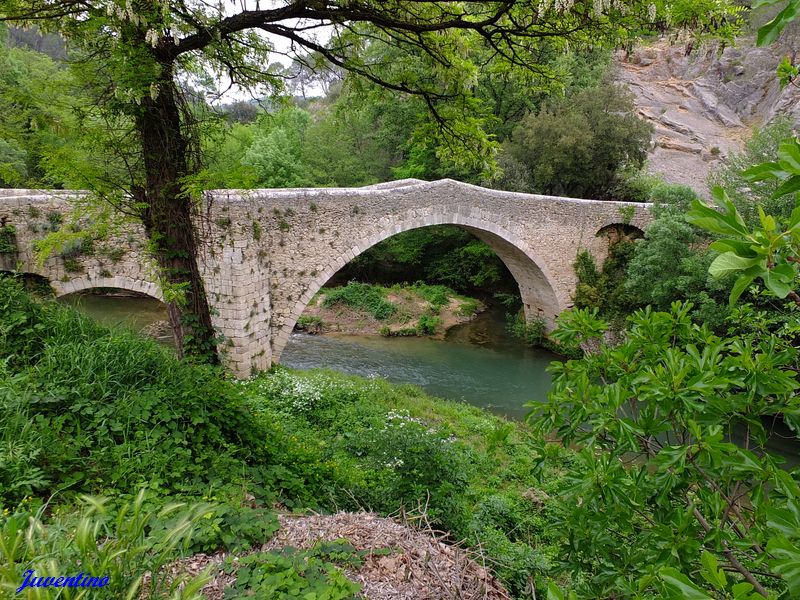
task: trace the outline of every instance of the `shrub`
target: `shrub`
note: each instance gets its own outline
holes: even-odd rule
[[[780,184],[780,180],[770,179],[755,181],[742,176],[743,171],[756,164],[777,160],[779,143],[794,136],[794,123],[789,117],[780,117],[771,123],[755,131],[745,145],[744,151],[731,154],[721,168],[711,174],[709,178],[709,187],[722,186],[748,225],[759,225],[757,206],[761,205],[766,213],[773,216],[787,218],[795,206],[795,194],[791,193],[778,197],[772,197]]]
[[[319,316],[307,315],[301,315],[298,319],[295,325],[295,329],[299,331],[304,331],[311,334],[321,333],[326,325]]]
[[[578,278],[578,284],[574,298],[576,307],[598,308],[601,314],[613,319],[619,320],[640,304],[633,290],[626,287],[629,265],[637,246],[630,240],[621,236],[618,240],[610,242],[608,255],[601,270],[597,269],[593,258],[589,252],[583,251],[579,253],[573,266]]]
[[[0,228],[0,254],[12,254],[18,252],[16,236],[16,228],[12,225],[2,225]]]
[[[326,293],[323,302],[323,306],[333,306],[337,304],[343,304],[357,310],[364,310],[378,320],[384,320],[396,312],[396,306],[385,298],[385,290],[377,286],[351,281],[346,286],[332,289]]]
[[[456,313],[460,316],[472,316],[476,314],[481,306],[480,302],[474,299],[470,298],[465,298],[461,297],[461,304]]]
[[[779,415],[797,432],[797,350],[785,341],[758,328],[755,333],[721,338],[690,320],[690,305],[674,302],[668,311],[639,310],[630,317],[625,339],[615,347],[603,346],[580,361],[550,364],[554,385],[546,404],[538,405],[529,420],[543,438],[558,430],[561,443],[581,448],[566,477],[567,485],[559,492],[559,524],[568,534],[561,539],[561,570],[586,574],[575,586],[582,597],[634,596],[714,598],[735,595],[742,597],[782,597],[799,588],[800,574],[788,566],[800,560],[799,486],[794,476],[779,466],[783,461],[768,452],[773,420]],[[562,314],[555,337],[565,343],[599,336],[608,325],[583,308]],[[673,590],[676,581],[683,593],[664,594]],[[734,445],[734,431],[744,439]]]
[[[434,309],[438,309],[448,304],[450,300],[455,294],[453,290],[443,285],[430,285],[423,282],[418,282],[407,288],[419,294],[424,299],[431,304]]]
[[[353,457],[358,457],[364,471],[364,480],[350,491],[361,505],[388,514],[401,507],[415,508],[428,500],[429,516],[435,520],[443,519],[464,486],[469,481],[471,469],[467,450],[447,434],[430,427],[422,420],[412,417],[405,411],[389,411],[378,427],[360,428],[339,443],[339,447]]]
[[[441,318],[434,315],[423,314],[419,318],[416,328],[417,334],[422,336],[429,335],[434,335],[441,322]]]
[[[208,488],[240,484],[245,478],[268,499],[273,498],[269,471],[280,477],[279,489],[291,489],[300,496],[308,496],[294,470],[296,459],[281,440],[282,431],[270,422],[254,420],[237,390],[216,368],[180,362],[167,348],[127,332],[109,330],[57,303],[34,301],[15,281],[0,277],[0,366],[0,435],[12,442],[14,461],[7,456],[0,466],[0,500],[13,504],[26,495],[61,487],[87,492],[122,490],[141,484],[170,493],[207,494]]]
[[[362,565],[361,554],[345,540],[318,544],[310,550],[297,550],[292,548],[271,552],[259,552],[232,560],[228,558],[223,565],[223,571],[236,574],[236,579],[231,590],[226,591],[226,598],[300,598],[334,600],[356,600],[360,586],[348,580],[340,566],[358,567]]]

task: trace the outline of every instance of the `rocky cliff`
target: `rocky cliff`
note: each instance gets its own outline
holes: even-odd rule
[[[703,195],[708,192],[707,181],[708,173],[731,153],[739,150],[754,128],[770,121],[777,115],[789,115],[800,125],[800,87],[792,84],[781,90],[774,72],[783,55],[793,55],[798,35],[790,33],[770,48],[754,48],[752,38],[740,39],[735,47],[705,46],[687,55],[685,46],[672,45],[664,41],[638,49],[628,55],[619,53],[616,62],[616,79],[627,85],[635,95],[638,113],[656,126],[649,161],[649,172],[662,175],[667,182],[690,185]]]

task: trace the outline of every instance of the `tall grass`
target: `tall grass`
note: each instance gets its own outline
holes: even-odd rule
[[[55,599],[76,600],[81,598],[127,600],[139,598],[181,600],[201,600],[199,591],[209,578],[206,572],[192,578],[168,578],[165,566],[179,556],[188,545],[197,524],[212,511],[210,505],[173,503],[157,508],[148,508],[145,491],[141,490],[133,500],[113,508],[107,499],[84,496],[80,513],[45,521],[43,508],[34,513],[22,510],[0,517],[0,597],[46,600]],[[108,585],[101,587],[25,587],[18,593],[28,570],[33,570],[36,577],[71,577],[82,573],[97,577],[108,577]]]

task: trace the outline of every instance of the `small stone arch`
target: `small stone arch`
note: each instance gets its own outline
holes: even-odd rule
[[[609,244],[625,240],[631,241],[645,237],[644,231],[640,228],[629,223],[609,223],[598,230],[594,237],[607,237]]]
[[[556,316],[568,307],[557,292],[557,281],[530,246],[517,235],[504,226],[488,220],[479,220],[472,216],[455,213],[439,213],[423,216],[412,213],[395,224],[359,241],[349,249],[333,260],[310,281],[280,329],[273,338],[272,358],[277,363],[297,321],[313,297],[331,277],[354,258],[380,242],[405,231],[436,225],[454,225],[462,227],[489,245],[509,269],[519,287],[527,320],[543,318],[549,330],[554,326]]]
[[[146,281],[123,276],[103,277],[96,277],[86,276],[64,282],[58,281],[52,282],[56,297],[59,297],[88,290],[102,288],[114,288],[143,294],[164,302],[163,295],[159,286],[154,283]]]
[[[20,281],[26,289],[47,297],[54,297],[55,293],[50,279],[38,273],[27,271],[0,269],[0,276],[6,277]]]

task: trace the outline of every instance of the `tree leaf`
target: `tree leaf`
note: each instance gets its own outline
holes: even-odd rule
[[[767,524],[770,529],[775,530],[787,538],[793,538],[800,537],[800,522],[798,522],[797,514],[788,509],[784,509],[772,507],[767,507]]]
[[[763,181],[769,179],[783,179],[790,174],[782,169],[780,164],[776,162],[766,162],[749,168],[742,172],[742,177],[747,180],[753,182]]]
[[[790,286],[781,275],[768,271],[761,276],[767,288],[780,299],[786,298],[791,290]]]
[[[769,561],[770,568],[784,578],[790,590],[800,590],[800,549],[791,543],[784,537],[776,537],[769,540],[767,548],[768,552],[774,557]]]
[[[751,284],[755,277],[754,275],[746,274],[742,274],[736,281],[733,286],[729,298],[729,305],[733,306],[747,287]]]
[[[790,24],[800,13],[800,0],[791,0],[787,6],[773,19],[760,28],[757,37],[757,46],[763,46],[768,45],[775,41],[786,26]]]
[[[743,257],[733,252],[725,252],[715,258],[709,267],[709,272],[714,278],[719,278],[734,272],[742,271],[759,264],[763,259],[760,257]]]
[[[733,252],[740,256],[752,257],[756,255],[756,251],[752,247],[752,242],[739,239],[725,238],[723,239],[717,240],[710,245],[710,248],[719,252]]]
[[[789,166],[789,174],[800,174],[800,144],[794,137],[781,143],[778,150],[778,156],[783,167]],[[800,0],[798,0],[798,14],[800,14]]]
[[[782,183],[773,193],[771,197],[774,198],[778,198],[782,196],[800,191],[800,175],[794,175]]]
[[[669,599],[700,600],[713,600],[713,597],[709,595],[689,580],[686,576],[676,569],[671,567],[664,567],[659,572],[659,576],[664,582],[665,588],[668,593],[665,597]]]
[[[739,224],[734,216],[730,216],[720,212],[708,206],[697,200],[693,200],[691,210],[687,213],[686,220],[690,223],[705,230],[728,235],[746,235],[749,233],[746,226]]]
[[[727,579],[724,571],[719,568],[718,561],[714,555],[707,551],[704,551],[701,556],[701,562],[704,568],[701,572],[701,576],[716,589],[723,590],[727,587]]]

